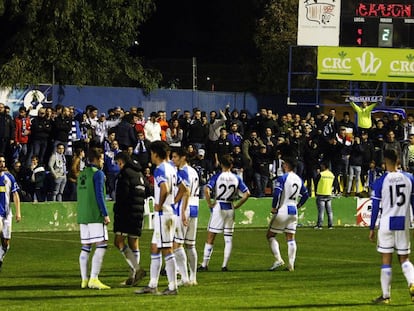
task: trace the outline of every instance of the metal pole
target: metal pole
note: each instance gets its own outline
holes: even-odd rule
[[[192,67],[193,75],[192,73],[193,79],[193,89],[194,91],[197,90],[197,62],[196,57],[193,57],[192,60]]]

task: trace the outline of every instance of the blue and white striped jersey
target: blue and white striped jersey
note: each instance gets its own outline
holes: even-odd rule
[[[177,171],[174,166],[167,162],[162,162],[154,171],[154,192],[155,204],[159,204],[160,192],[160,187],[162,183],[166,183],[167,187],[167,197],[164,203],[165,206],[172,206],[174,203],[174,199],[177,192],[177,186],[181,181],[177,175]]]
[[[300,207],[308,199],[309,195],[307,190],[304,185],[303,181],[296,173],[292,172],[288,172],[277,178],[276,184],[273,197],[272,206],[274,208],[279,208],[283,206],[291,206]]]
[[[0,215],[1,217],[5,217],[11,213],[10,204],[10,194],[18,191],[19,187],[13,175],[8,172],[4,172],[0,173]]]
[[[243,193],[249,191],[248,187],[245,184],[241,178],[237,175],[231,172],[220,172],[211,177],[206,186],[215,192],[215,200],[222,202],[232,202],[236,196],[238,189]]]
[[[375,181],[373,185],[372,206],[371,223],[370,228],[374,230],[376,221],[380,211],[381,211],[381,216],[379,224],[380,228],[391,230],[403,230],[408,228],[410,220],[410,206],[414,210],[414,178],[412,174],[405,172],[386,172],[385,174]]]

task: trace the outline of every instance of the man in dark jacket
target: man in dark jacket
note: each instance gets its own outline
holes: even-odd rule
[[[44,157],[47,147],[48,141],[52,132],[52,123],[51,119],[50,119],[45,116],[46,112],[46,108],[40,108],[38,112],[38,116],[34,117],[32,121],[31,130],[31,134],[29,142],[30,144],[30,160],[33,155],[39,156],[39,163],[45,164]],[[27,163],[27,166],[30,166],[31,163]]]
[[[139,238],[141,236],[143,224],[144,204],[146,190],[145,183],[145,179],[141,171],[139,164],[132,162],[129,156],[126,152],[122,152],[115,155],[115,160],[121,169],[117,178],[116,185],[116,195],[114,207],[114,221],[115,245],[124,257],[130,268],[129,278],[125,281],[125,285],[132,286],[136,285],[145,275],[145,271],[140,266],[140,261]],[[124,240],[127,236],[127,241]]]
[[[15,128],[15,124],[11,116],[5,112],[5,105],[2,103],[0,103],[0,153],[7,156],[7,159],[9,163],[10,161],[10,148],[11,146],[14,142]]]

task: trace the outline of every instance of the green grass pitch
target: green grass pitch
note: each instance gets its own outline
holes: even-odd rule
[[[297,237],[298,250],[295,272],[267,271],[273,261],[265,236],[266,228],[248,229],[235,228],[233,252],[228,266],[231,272],[220,272],[223,253],[223,235],[218,235],[208,272],[198,273],[198,286],[181,288],[177,296],[134,295],[135,288],[120,286],[121,282],[126,278],[128,271],[125,261],[112,244],[112,234],[100,277],[104,283],[110,285],[113,289],[103,291],[86,289],[80,289],[78,259],[80,248],[78,232],[13,233],[11,248],[5,259],[0,276],[0,303],[2,310],[271,310],[378,310],[379,306],[372,305],[370,301],[381,294],[379,281],[380,255],[376,252],[375,245],[368,240],[368,228],[338,228],[331,230],[315,230],[311,228],[298,228]],[[390,307],[394,310],[414,310],[414,305],[410,299],[405,281],[395,256],[394,260],[392,298]],[[145,230],[141,239],[141,262],[144,269],[149,272],[149,245],[152,231]],[[203,229],[198,232],[198,255],[201,262],[206,233]],[[283,236],[278,236],[283,257],[287,261],[287,247]],[[167,285],[166,276],[161,276],[159,289],[163,290]],[[145,277],[138,287],[147,285],[149,277]]]

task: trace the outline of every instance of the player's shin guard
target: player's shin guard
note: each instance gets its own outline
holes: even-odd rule
[[[225,237],[224,235],[224,240],[225,244],[224,249],[224,255],[222,267],[227,267],[228,262],[230,258],[232,250],[232,236],[228,235],[226,235]]]
[[[151,254],[150,274],[150,280],[149,287],[155,288],[158,287],[158,283],[161,267],[161,254]]]
[[[187,266],[187,257],[183,247],[180,247],[174,250],[174,254],[178,269],[181,274],[181,280],[185,283],[189,281]]]
[[[102,265],[104,256],[106,252],[107,246],[106,244],[101,244],[96,247],[94,254],[92,258],[91,273],[91,278],[98,278],[98,276],[101,270]]]
[[[82,280],[87,280],[88,278],[88,262],[91,249],[91,247],[82,246],[79,258],[80,272]]]
[[[390,298],[391,289],[392,273],[392,269],[390,265],[382,265],[381,270],[380,278],[382,291],[383,294],[383,298]]]
[[[414,284],[414,267],[411,261],[409,260],[407,260],[401,265],[403,273],[406,279],[409,286],[412,284]]]
[[[290,267],[292,267],[293,268],[295,263],[297,248],[296,241],[294,240],[289,240],[288,242],[287,240],[288,250],[288,258]]]
[[[165,267],[169,284],[168,286],[170,291],[171,290],[176,290],[177,288],[177,279],[176,264],[176,260],[174,254],[170,254],[165,257]]]
[[[125,246],[121,251],[121,252],[130,268],[135,271],[138,264],[137,259],[137,258],[131,249],[127,246]]]

